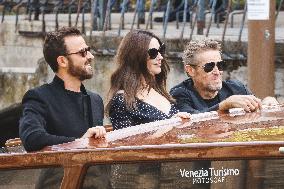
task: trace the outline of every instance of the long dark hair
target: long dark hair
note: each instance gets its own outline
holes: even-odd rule
[[[144,77],[147,86],[145,87],[148,89],[154,88],[154,89],[172,103],[174,100],[169,94],[166,89],[166,83],[167,75],[170,69],[165,59],[162,60],[161,73],[154,76],[150,74],[147,68],[148,47],[151,40],[153,38],[157,39],[160,45],[162,44],[161,40],[157,36],[152,33],[148,31],[140,30],[133,30],[128,33],[123,39],[120,44],[115,58],[115,61],[118,67],[114,72],[111,77],[111,81],[110,88],[108,95],[108,102],[106,108],[106,113],[108,114],[111,104],[112,99],[120,89],[125,91],[123,93],[126,104],[127,109],[131,109],[136,108],[135,98],[139,90],[143,89],[143,82],[142,78]]]

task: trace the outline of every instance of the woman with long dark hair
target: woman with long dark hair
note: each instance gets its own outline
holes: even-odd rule
[[[111,84],[109,92],[109,101],[106,107],[106,112],[109,116],[114,129],[118,129],[122,128],[155,121],[169,118],[175,115],[185,118],[189,118],[189,114],[185,113],[178,113],[174,103],[174,99],[169,94],[166,89],[166,81],[169,70],[169,66],[163,57],[165,50],[165,46],[158,37],[149,31],[139,30],[135,30],[129,32],[123,39],[118,49],[116,57],[117,68],[111,77]]]

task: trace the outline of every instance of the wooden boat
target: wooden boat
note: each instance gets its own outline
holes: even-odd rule
[[[24,169],[28,168],[60,166],[64,167],[64,177],[61,186],[64,189],[80,188],[83,178],[88,166],[96,164],[103,164],[127,162],[152,162],[202,160],[209,160],[266,159],[284,159],[284,154],[280,153],[279,148],[284,146],[284,108],[281,104],[280,106],[264,107],[261,111],[252,113],[246,113],[240,109],[231,110],[230,113],[218,112],[209,112],[192,115],[191,120],[183,120],[179,118],[175,118],[144,124],[110,132],[109,131],[106,138],[98,140],[93,138],[87,139],[81,139],[68,143],[51,146],[49,146],[40,151],[29,153],[4,153],[0,154],[0,169]]]

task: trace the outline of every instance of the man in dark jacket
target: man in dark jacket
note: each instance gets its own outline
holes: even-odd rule
[[[97,94],[86,90],[82,82],[86,79],[90,79],[93,75],[93,70],[91,64],[94,58],[90,51],[90,47],[88,47],[79,30],[75,28],[63,28],[55,32],[47,33],[44,43],[43,52],[46,61],[55,73],[55,76],[52,82],[30,90],[25,94],[22,101],[23,107],[23,114],[20,120],[19,131],[20,137],[24,146],[27,151],[34,151],[39,150],[46,146],[58,144],[73,141],[77,138],[96,137],[101,137],[105,136],[106,132],[103,126],[104,111],[102,98]],[[109,181],[110,166],[99,165],[90,167],[84,183],[92,185],[92,188],[110,188],[110,179]],[[34,188],[42,189],[59,188],[63,175],[63,169],[59,168],[48,168],[41,171],[38,181]],[[84,188],[89,187],[84,184]]]
[[[55,73],[55,76],[52,82],[30,90],[25,94],[22,101],[23,107],[23,114],[20,120],[19,131],[20,137],[26,150],[31,151],[39,150],[46,146],[58,144],[73,141],[77,138],[86,137],[101,137],[105,135],[105,128],[99,125],[103,125],[103,103],[102,99],[99,95],[86,90],[81,81],[89,79],[93,76],[93,72],[91,64],[94,57],[90,52],[90,48],[86,44],[79,30],[75,28],[63,28],[55,32],[47,33],[44,43],[43,49],[43,53],[46,61]]]
[[[251,93],[241,82],[232,80],[222,81],[222,76],[225,64],[221,58],[221,49],[220,44],[216,41],[207,39],[202,41],[191,41],[185,49],[183,58],[185,69],[190,78],[184,81],[171,89],[170,94],[176,99],[178,108],[181,112],[197,113],[216,110],[227,110],[231,108],[242,108],[248,112],[255,111],[261,107],[261,105],[273,105],[278,103],[274,97],[265,97],[262,101]]]

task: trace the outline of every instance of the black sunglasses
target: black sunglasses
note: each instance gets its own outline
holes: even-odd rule
[[[224,61],[220,61],[218,62],[210,62],[203,65],[204,66],[192,65],[193,66],[202,67],[205,72],[207,73],[211,72],[214,68],[216,65],[219,71],[224,71],[225,67],[225,63]]]
[[[91,48],[92,47],[88,47],[84,48],[77,52],[67,54],[65,55],[79,54],[83,57],[86,57],[88,52],[90,52]]]
[[[159,49],[154,48],[148,49],[148,52],[150,59],[155,59],[157,56],[159,52],[162,56],[163,55],[165,54],[165,47],[166,49],[164,42],[159,48]]]

